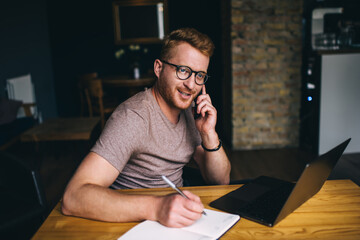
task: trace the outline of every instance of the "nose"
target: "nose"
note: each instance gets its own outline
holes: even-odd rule
[[[195,88],[196,84],[195,80],[196,76],[196,73],[192,73],[190,77],[184,81],[184,84],[187,88],[191,90]]]

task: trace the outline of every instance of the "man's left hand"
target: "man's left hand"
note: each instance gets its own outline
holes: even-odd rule
[[[215,131],[215,128],[217,120],[217,111],[213,105],[210,96],[206,93],[206,89],[204,84],[202,90],[202,94],[200,94],[196,100],[197,108],[193,110],[200,114],[200,115],[195,121],[196,126],[199,131],[201,135],[208,135]]]

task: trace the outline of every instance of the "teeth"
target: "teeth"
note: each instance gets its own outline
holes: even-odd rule
[[[183,91],[178,91],[182,94],[188,96],[190,96],[190,94],[182,92]]]

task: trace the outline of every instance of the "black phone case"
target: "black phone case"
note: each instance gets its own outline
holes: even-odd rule
[[[196,119],[200,117],[200,115],[201,114],[197,113],[197,108],[198,104],[196,103],[197,101],[197,99],[200,94],[194,99],[194,119]]]

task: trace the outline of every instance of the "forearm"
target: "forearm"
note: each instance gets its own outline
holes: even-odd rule
[[[200,145],[197,150],[197,162],[199,165],[203,176],[208,183],[215,184],[228,184],[230,180],[230,174],[231,166],[223,147],[218,150],[214,151],[205,151]],[[206,148],[211,149],[215,149],[219,144],[219,140],[218,135],[215,133],[211,135],[202,136],[203,144]]]
[[[217,120],[217,112],[214,106],[212,105],[210,97],[206,92],[205,84],[202,87],[202,94],[198,96],[197,101],[196,99],[198,105],[196,109],[197,113],[201,113],[200,117],[195,120],[195,124],[201,136],[202,144],[205,148],[210,150],[207,151],[200,146],[198,146],[194,155],[194,159],[198,163],[203,177],[208,183],[213,184],[228,184],[230,180],[230,163],[222,146],[219,150],[219,140],[218,135],[215,129],[216,124]]]
[[[77,170],[67,187],[64,194],[62,204],[62,210],[63,214],[104,221],[115,222],[128,222],[146,220],[144,219],[157,221],[166,226],[173,227],[181,227],[189,225],[201,217],[203,206],[199,198],[189,192],[187,195],[191,200],[184,198],[178,194],[173,194],[162,196],[126,194],[119,191],[113,190],[108,188],[111,184],[115,180],[119,173],[115,168],[104,159],[95,153],[89,153],[86,157]]]
[[[214,152],[206,152],[205,150],[204,165],[204,171],[203,175],[204,175],[206,181],[211,184],[222,184],[224,185],[229,184],[230,180],[230,174],[231,166],[224,150],[222,146],[218,151]]]
[[[140,221],[146,219],[156,220],[156,215],[155,210],[159,202],[159,198],[155,196],[139,195],[133,195],[123,194],[114,190],[93,184],[85,184],[78,188],[67,189],[64,195],[62,205],[62,212],[66,215],[70,215],[87,218],[104,221],[115,222],[121,222]]]

